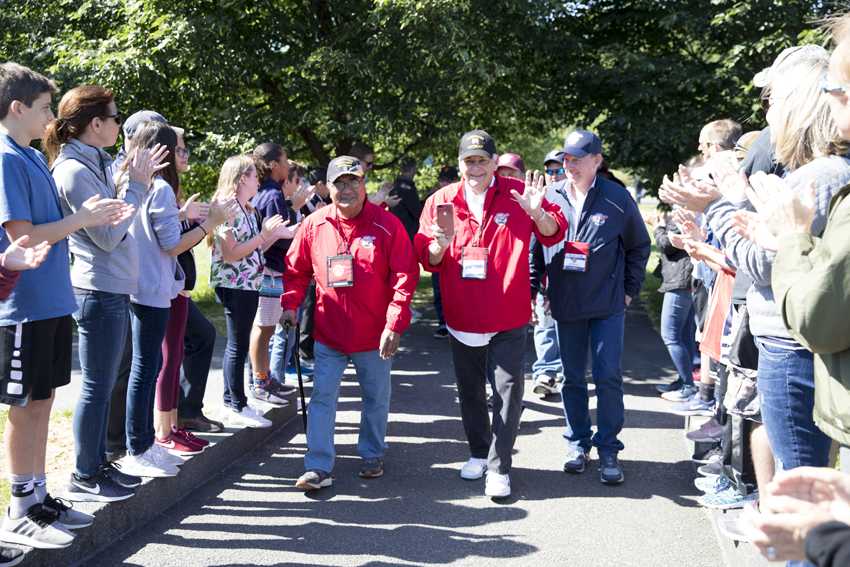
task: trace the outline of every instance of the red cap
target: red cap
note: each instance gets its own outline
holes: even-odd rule
[[[500,155],[497,162],[497,167],[508,167],[515,169],[524,174],[526,170],[523,160],[518,154],[512,153],[505,153]]]

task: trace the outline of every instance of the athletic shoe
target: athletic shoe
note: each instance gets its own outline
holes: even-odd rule
[[[328,473],[322,471],[314,470],[312,471],[307,471],[298,478],[295,484],[296,488],[306,491],[311,491],[318,490],[322,488],[329,487],[333,484],[333,477]]]
[[[444,326],[441,326],[434,332],[432,336],[435,338],[441,339],[445,339],[449,337],[449,333],[448,329]]]
[[[742,508],[749,503],[758,501],[758,492],[751,493],[746,496],[742,496],[736,487],[731,487],[726,490],[715,494],[705,494],[696,500],[701,505],[708,508],[723,510]]]
[[[692,416],[696,415],[701,416],[706,416],[710,417],[715,415],[715,400],[707,401],[701,400],[699,396],[695,396],[690,399],[675,406],[670,409],[672,414],[684,416]]]
[[[174,427],[172,427],[172,436],[180,440],[185,443],[196,446],[204,450],[210,443],[209,441],[198,437],[186,430]]]
[[[173,455],[178,455],[189,456],[199,454],[203,451],[203,448],[194,444],[187,443],[173,434],[171,434],[166,439],[155,439],[155,444]],[[175,462],[174,464],[179,464]]]
[[[178,428],[190,431],[197,431],[207,433],[219,433],[224,431],[224,424],[219,421],[213,420],[202,414],[198,416],[190,418],[181,418],[178,423]]]
[[[686,438],[694,442],[715,442],[721,440],[724,428],[714,419],[711,419],[703,424],[701,427],[686,434]]]
[[[533,393],[537,394],[540,398],[544,398],[549,395],[558,393],[559,390],[556,376],[551,373],[543,373],[534,378],[533,383]]]
[[[55,498],[47,494],[43,503],[44,507],[56,512],[59,522],[70,530],[81,529],[90,526],[94,521],[94,516],[73,509],[73,506],[60,498]]]
[[[686,385],[677,390],[672,390],[661,394],[662,398],[668,401],[675,402],[684,402],[689,400],[697,394],[697,387]]]
[[[83,478],[73,473],[64,493],[68,500],[76,502],[116,502],[131,498],[135,493],[133,489],[121,486],[105,475],[102,470],[90,478]]]
[[[128,455],[120,461],[121,472],[130,475],[140,477],[160,478],[176,476],[179,472],[178,466],[167,464],[161,464],[153,460],[149,450],[147,452],[137,455]]]
[[[116,462],[124,458],[127,454],[126,449],[121,448],[123,449],[107,450],[105,455],[107,462]]]
[[[696,488],[705,494],[717,494],[733,486],[731,481],[726,475],[719,475],[715,477],[699,477],[693,480]]]
[[[184,464],[185,460],[176,454],[172,453],[167,449],[161,445],[154,443],[146,452],[151,454],[150,456],[153,461],[159,464],[170,465],[178,467]]]
[[[299,391],[297,386],[284,384],[275,379],[270,379],[269,383],[271,390],[276,395],[280,397],[287,397]]]
[[[606,455],[600,455],[600,462],[599,466],[600,478],[601,483],[610,485],[621,484],[624,480],[624,475],[623,470],[618,461],[618,458],[616,454],[610,454]]]
[[[719,460],[722,462],[723,458],[723,453],[722,449],[718,446],[710,449],[700,456],[694,457],[693,462],[700,464],[707,464]]]
[[[709,462],[698,467],[697,472],[704,477],[715,477],[725,473],[722,458],[717,458],[709,461]]]
[[[24,558],[24,554],[22,550],[15,548],[0,546],[0,567],[12,567],[22,562]]]
[[[422,312],[411,308],[410,310],[411,314],[411,318],[410,323],[413,324],[419,321],[420,320],[422,316]]]
[[[485,474],[487,470],[487,459],[471,457],[462,467],[460,470],[460,475],[463,480],[476,480],[482,478]]]
[[[101,471],[114,482],[126,488],[136,488],[142,484],[142,479],[138,476],[131,475],[121,470],[121,465],[120,461],[115,463],[109,463],[103,466]]]
[[[264,417],[251,406],[245,405],[240,412],[232,408],[228,408],[228,420],[232,425],[240,427],[267,428],[272,427],[272,422]]]
[[[58,522],[58,515],[54,510],[47,508],[40,502],[29,507],[26,515],[18,519],[11,519],[7,512],[0,528],[0,541],[24,545],[40,549],[59,549],[67,547],[73,542],[75,536],[65,526]]]
[[[375,458],[377,459],[365,459],[362,463],[359,470],[358,475],[360,478],[369,479],[381,477],[384,473],[384,467],[382,459]]]
[[[511,495],[510,479],[508,474],[503,474],[492,472],[488,472],[485,481],[485,495],[491,498],[505,498]]]
[[[567,456],[567,459],[563,467],[564,472],[574,474],[579,474],[585,471],[589,458],[587,451],[579,447],[570,450]]]
[[[677,379],[670,383],[657,385],[656,388],[657,392],[660,394],[681,389],[684,383],[679,379]]]
[[[270,379],[263,381],[255,381],[250,390],[251,397],[257,400],[281,407],[289,406],[289,401],[285,399],[276,393],[273,386],[269,383]]]

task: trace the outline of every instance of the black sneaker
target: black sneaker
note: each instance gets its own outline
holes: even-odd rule
[[[43,502],[43,506],[47,509],[54,511],[57,515],[57,521],[70,530],[81,529],[90,526],[94,521],[94,516],[74,509],[72,505],[60,498],[55,498],[47,494]]]
[[[120,469],[120,463],[108,463],[102,467],[103,473],[114,482],[125,488],[136,488],[142,484],[142,479],[138,476],[127,474]]]
[[[109,477],[101,470],[91,478],[85,479],[73,473],[65,493],[68,500],[79,502],[114,502],[128,499],[135,495],[135,490],[120,485]]]
[[[433,333],[433,337],[436,338],[440,339],[444,339],[449,337],[449,332],[447,328],[442,326],[441,326]]]
[[[225,428],[222,422],[210,419],[202,414],[198,416],[190,418],[181,418],[178,425],[179,429],[185,429],[188,431],[194,431],[206,433],[216,433],[223,432]]]
[[[384,470],[383,461],[380,459],[366,459],[362,463],[358,473],[358,477],[368,479],[377,478],[383,476]]]
[[[589,459],[587,452],[580,448],[579,448],[572,451],[568,456],[563,468],[564,472],[575,474],[579,474],[584,472]]]
[[[624,475],[623,470],[618,461],[618,458],[616,454],[611,454],[609,455],[600,455],[600,463],[599,467],[600,477],[600,481],[604,484],[614,485],[622,483],[624,480]]]
[[[661,394],[673,391],[680,390],[684,384],[682,380],[677,378],[676,380],[670,383],[657,385],[656,389],[659,394]]]
[[[11,567],[18,564],[23,561],[24,555],[23,551],[19,549],[2,546],[0,546],[0,567]]]

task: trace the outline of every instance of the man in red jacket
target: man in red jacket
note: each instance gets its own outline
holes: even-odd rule
[[[296,482],[296,488],[315,490],[332,485],[335,420],[340,381],[349,360],[354,364],[363,395],[358,451],[363,460],[359,474],[363,479],[383,476],[383,459],[390,398],[391,358],[398,348],[401,335],[410,324],[410,303],[419,278],[419,271],[409,238],[402,224],[394,215],[367,201],[363,165],[356,157],[340,156],[331,161],[326,172],[332,204],[315,212],[304,221],[287,253],[285,291],[281,299],[284,320],[295,325],[297,308],[302,302],[311,279],[316,282],[316,303],[314,319],[314,385],[308,412],[306,471]]]
[[[485,495],[497,498],[510,496],[511,455],[519,422],[524,385],[524,358],[527,328],[531,318],[531,304],[528,255],[532,232],[544,243],[560,243],[566,228],[566,221],[559,208],[544,200],[543,178],[539,172],[528,172],[525,182],[496,175],[495,142],[484,130],[474,130],[461,137],[459,152],[460,181],[443,188],[427,199],[414,244],[419,260],[426,270],[439,274],[444,313],[450,335],[463,423],[472,455],[460,472],[461,477],[468,480],[480,479],[486,471]],[[488,415],[485,385],[488,375],[494,380],[493,424]]]

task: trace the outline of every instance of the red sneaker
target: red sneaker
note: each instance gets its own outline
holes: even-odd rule
[[[201,453],[203,449],[195,445],[191,445],[181,440],[172,434],[165,439],[155,439],[155,443],[165,449],[170,453],[177,455],[193,455]]]
[[[172,436],[176,437],[187,444],[193,445],[203,449],[209,445],[209,441],[197,437],[187,430],[173,427],[172,430]]]
[[[694,382],[700,382],[701,380],[701,372],[700,368],[695,368],[692,373],[692,377]]]

